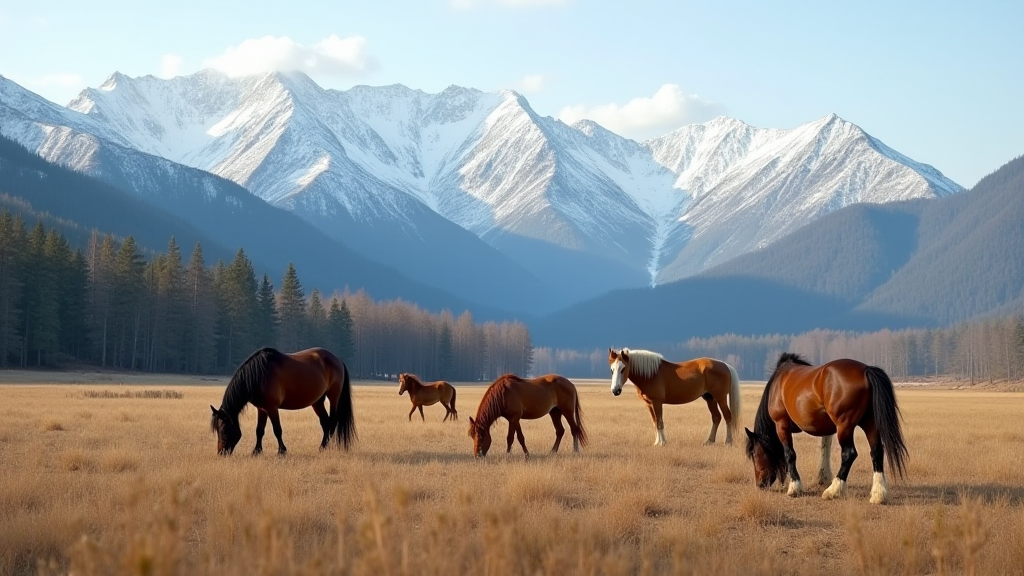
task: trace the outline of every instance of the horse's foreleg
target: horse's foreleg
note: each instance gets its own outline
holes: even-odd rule
[[[410,411],[408,417],[408,419],[411,423],[411,418],[417,407],[415,403],[414,403],[411,410]]]
[[[421,421],[425,422],[425,418],[424,416],[423,409],[422,405],[419,405],[418,408],[419,412],[421,416]]]
[[[516,425],[510,419],[509,422],[507,437],[507,449],[506,454],[510,454],[511,450],[515,437],[515,431]]]
[[[517,420],[515,424],[515,430],[520,444],[523,450],[526,457],[528,457],[529,453],[526,447],[523,432],[521,428],[521,421]]]
[[[556,435],[555,441],[552,450],[553,453],[557,453],[560,445],[560,442],[564,434],[565,429],[561,421],[562,419],[561,411],[556,408],[549,413],[552,420]]]
[[[704,444],[707,445],[714,444],[716,440],[717,432],[722,416],[719,410],[717,401],[712,394],[706,392],[702,397],[706,400],[712,421],[709,435]],[[727,443],[731,443],[731,437],[727,437]]]
[[[820,454],[821,458],[817,481],[819,485],[826,485],[830,482],[832,475],[830,461],[830,457],[832,442],[834,435],[828,435],[821,438],[820,449]]]
[[[655,445],[662,446],[666,446],[666,439],[664,430],[663,409],[663,404],[660,402],[652,402],[652,410],[655,417],[655,421],[657,434]]]
[[[267,419],[267,414],[264,410],[260,409],[258,411],[258,418],[256,430],[256,444],[253,451],[254,456],[261,454],[263,450],[262,445],[262,439],[265,431]]]
[[[855,425],[839,424],[837,432],[837,436],[841,450],[841,463],[839,471],[829,487],[823,492],[822,497],[829,500],[842,496],[845,492],[848,475],[851,467],[857,456],[857,452],[854,441],[853,433]]]
[[[783,445],[787,466],[787,470],[790,477],[790,482],[787,494],[794,497],[799,495],[802,489],[802,483],[796,465],[797,456],[793,444],[792,433],[787,426],[777,425],[777,431],[780,439]]]
[[[319,418],[323,433],[323,438],[320,447],[321,451],[327,448],[331,433],[331,422],[324,404],[324,400],[322,397],[319,401],[314,403],[312,407]]]
[[[267,408],[266,412],[271,422],[279,447],[278,455],[283,455],[288,451],[283,441],[283,433],[277,408]]]
[[[880,504],[885,502],[888,495],[887,484],[884,473],[884,446],[877,428],[873,420],[862,427],[868,439],[873,471],[872,486],[870,494],[870,503],[875,504]]]

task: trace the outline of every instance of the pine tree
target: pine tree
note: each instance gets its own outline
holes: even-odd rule
[[[29,234],[26,259],[22,277],[25,284],[25,289],[22,294],[21,307],[23,311],[21,326],[22,347],[21,366],[33,364],[40,367],[43,362],[43,355],[56,349],[58,340],[59,328],[56,276],[52,265],[47,256],[47,232],[40,221]]]
[[[279,348],[286,352],[293,352],[301,348],[301,344],[304,340],[305,328],[306,303],[302,287],[293,264],[290,262],[284,276],[278,302],[278,309],[280,317],[279,334]]]
[[[109,234],[101,238],[95,231],[91,237],[87,256],[89,273],[89,293],[88,300],[90,324],[94,342],[98,349],[97,354],[101,366],[105,367],[112,363],[113,358],[111,352],[115,320],[113,316],[116,287],[116,258],[117,249],[113,236]]]
[[[60,312],[61,326],[61,350],[71,358],[83,359],[87,344],[87,329],[86,320],[88,284],[88,268],[86,259],[81,250],[72,251],[67,262],[66,271],[61,280]]]
[[[178,371],[183,369],[185,362],[185,331],[189,313],[184,271],[182,267],[181,253],[173,235],[169,242],[166,254],[160,260],[160,264],[157,268],[157,296],[162,305],[158,310],[159,314],[154,320],[154,336],[155,342],[153,360],[156,369]]]
[[[277,345],[277,332],[279,321],[279,316],[277,311],[276,298],[273,285],[265,273],[258,290],[257,301],[257,347],[271,347]]]
[[[224,352],[226,368],[231,369],[247,357],[255,347],[257,324],[257,284],[253,267],[243,250],[239,249],[231,265],[221,271],[219,275],[218,289],[223,310],[221,316],[221,348]]]
[[[197,243],[193,249],[185,274],[185,295],[188,313],[184,330],[185,360],[186,371],[193,373],[208,373],[216,370],[216,324],[218,312],[216,297],[214,292],[212,275],[205,265],[201,244]]]
[[[64,285],[70,258],[70,248],[65,238],[52,228],[47,234],[43,249],[42,260],[45,276],[40,278],[41,301],[44,303],[41,309],[35,332],[36,365],[57,365],[60,361],[60,346],[62,327],[61,323],[62,301],[62,285]]]
[[[115,273],[114,316],[116,323],[115,361],[117,366],[136,370],[139,355],[139,338],[142,327],[141,323],[145,296],[145,286],[144,282],[145,262],[133,237],[129,235],[122,244],[117,254]]]
[[[25,230],[20,218],[14,218],[6,208],[0,215],[0,367],[7,367],[11,357],[21,351],[21,341],[19,329],[22,310],[20,306],[22,286],[22,262],[24,251]]]
[[[325,340],[327,324],[327,316],[319,290],[315,287],[311,292],[307,308],[306,319],[306,332],[302,348],[317,347],[322,347],[326,346]]]
[[[353,329],[353,320],[345,301],[332,298],[331,305],[327,321],[327,340],[329,348],[335,355],[343,361],[350,370],[354,370],[355,362],[355,349]]]

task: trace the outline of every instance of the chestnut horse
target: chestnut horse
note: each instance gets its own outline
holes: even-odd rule
[[[400,385],[398,395],[408,391],[413,406],[408,416],[410,421],[412,415],[418,407],[422,422],[426,420],[421,407],[433,405],[440,402],[446,410],[446,414],[442,422],[447,421],[450,415],[453,421],[459,419],[455,405],[456,397],[456,390],[451,384],[445,381],[438,381],[425,384],[414,374],[402,373],[398,376]]]
[[[237,368],[226,389],[219,409],[212,407],[211,428],[218,436],[218,454],[230,455],[243,435],[237,418],[249,402],[258,408],[254,456],[262,453],[262,439],[268,417],[271,421],[281,455],[286,453],[278,410],[296,410],[312,406],[319,419],[323,432],[321,450],[326,448],[332,435],[347,450],[356,437],[351,398],[350,376],[343,362],[325,348],[314,348],[290,354],[283,353],[271,348],[262,348],[251,355]],[[330,400],[330,413],[325,409],[324,400]]]
[[[792,478],[788,490],[788,495],[795,496],[801,492],[801,482],[796,466],[796,456],[791,436],[802,431],[814,436],[829,438],[836,433],[841,449],[841,466],[830,486],[823,491],[822,498],[831,500],[844,494],[849,470],[857,456],[853,433],[858,425],[863,429],[869,443],[873,474],[870,503],[882,504],[887,496],[887,485],[883,467],[883,456],[887,457],[890,469],[903,477],[905,460],[908,454],[901,431],[900,414],[891,380],[883,370],[851,359],[838,359],[814,368],[797,354],[783,353],[779,358],[776,369],[766,384],[755,418],[754,431],[747,430],[747,455],[754,463],[756,482],[760,488],[767,489],[777,480],[785,484],[787,473]],[[827,442],[823,439],[822,458],[828,460]]]
[[[705,445],[715,443],[719,424],[724,416],[727,425],[725,443],[731,446],[733,433],[740,413],[740,395],[738,375],[732,366],[724,362],[709,358],[700,358],[679,363],[667,362],[660,354],[649,351],[624,348],[617,352],[609,348],[609,361],[611,372],[611,391],[615,396],[619,396],[627,379],[633,383],[639,396],[646,404],[656,430],[655,446],[664,446],[666,442],[664,430],[663,404],[687,404],[701,397],[706,401],[711,415],[711,429]]]
[[[509,423],[507,439],[507,453],[511,452],[513,441],[516,435],[525,455],[529,455],[520,423],[520,419],[537,419],[550,414],[556,433],[556,438],[551,451],[556,453],[565,430],[560,419],[563,415],[570,426],[575,452],[587,444],[587,435],[583,426],[581,410],[577,392],[573,383],[564,377],[552,374],[530,379],[524,379],[512,374],[505,374],[492,383],[485,392],[477,411],[476,419],[470,417],[469,435],[474,441],[474,457],[486,456],[491,443],[490,428],[496,419],[503,416]]]

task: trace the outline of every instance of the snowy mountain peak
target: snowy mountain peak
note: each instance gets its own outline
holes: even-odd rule
[[[236,182],[270,203],[296,211],[332,235],[353,225],[395,229],[427,242],[428,230],[457,224],[541,275],[544,270],[575,270],[597,286],[658,283],[684,277],[772,242],[815,218],[855,202],[883,202],[948,195],[963,190],[932,167],[912,161],[833,113],[793,129],[764,129],[722,116],[641,143],[622,137],[587,119],[569,125],[536,113],[524,96],[513,90],[489,92],[453,85],[434,95],[399,84],[326,91],[301,71],[238,78],[206,70],[169,80],[113,74],[97,89],[86,89],[65,109],[6,96],[12,89],[4,79],[0,109],[34,118],[37,124],[20,124],[24,140],[40,147],[48,125],[69,125],[119,145],[204,170]]]

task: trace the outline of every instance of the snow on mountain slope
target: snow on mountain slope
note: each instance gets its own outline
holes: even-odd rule
[[[453,86],[435,95],[401,86],[358,86],[346,91],[324,90],[300,72],[231,79],[211,70],[169,80],[114,75],[98,89],[85,90],[70,106],[98,132],[117,143],[211,172],[237,182],[268,202],[291,209],[368,255],[397,267],[415,266],[433,251],[466,258],[465,268],[477,264],[460,252],[470,232],[532,275],[552,285],[581,284],[574,279],[583,273],[589,288],[565,288],[568,301],[618,286],[660,283],[687,276],[772,242],[819,216],[855,202],[885,202],[946,195],[962,189],[932,168],[909,160],[835,115],[789,130],[757,128],[723,117],[639,144],[621,137],[588,120],[569,126],[533,111],[526,99],[512,91],[489,93]],[[381,242],[386,235],[404,234],[409,241],[382,253]],[[495,257],[477,245],[478,257]],[[413,255],[412,245],[432,245]]]

